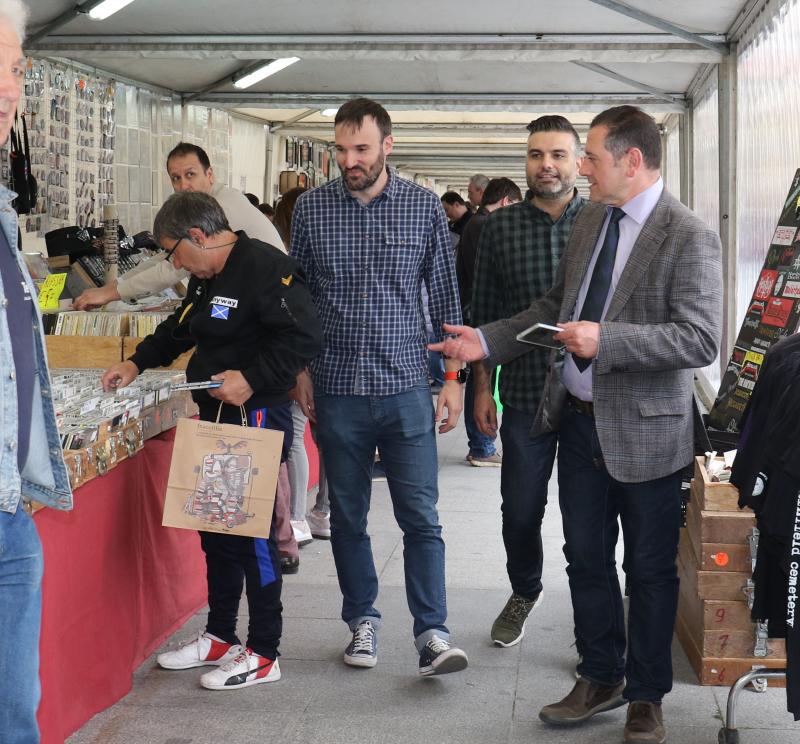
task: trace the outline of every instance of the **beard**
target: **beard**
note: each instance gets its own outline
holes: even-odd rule
[[[351,168],[343,172],[343,179],[348,190],[352,192],[365,190],[371,187],[378,179],[385,168],[386,156],[381,152],[375,163],[366,171],[360,167]]]
[[[554,200],[560,198],[573,191],[575,183],[574,178],[570,181],[566,179],[559,174],[554,174],[555,180],[544,183],[539,183],[535,177],[526,176],[528,188],[533,196],[543,199],[549,199]]]

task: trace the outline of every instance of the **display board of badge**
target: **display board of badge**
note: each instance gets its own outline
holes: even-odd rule
[[[767,351],[777,341],[796,332],[800,321],[800,168],[796,172],[782,211],[735,344],[714,405],[709,414],[708,423],[719,431],[738,432],[740,420],[754,388]]]

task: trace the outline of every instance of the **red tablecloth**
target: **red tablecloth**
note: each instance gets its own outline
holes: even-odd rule
[[[172,448],[173,430],[146,442],[144,450],[76,491],[74,511],[43,510],[34,515],[44,549],[43,611],[41,649],[42,700],[38,716],[44,744],[59,744],[98,712],[113,704],[131,690],[132,673],[157,646],[207,601],[205,566],[197,532],[161,527],[162,508]]]

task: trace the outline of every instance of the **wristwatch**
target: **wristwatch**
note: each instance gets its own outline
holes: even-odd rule
[[[462,384],[466,383],[469,376],[469,368],[462,368],[456,371],[445,371],[444,376],[445,381],[456,381]]]

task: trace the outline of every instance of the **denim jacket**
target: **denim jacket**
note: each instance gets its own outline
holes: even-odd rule
[[[40,315],[35,301],[34,346],[37,373],[34,388],[29,452],[23,472],[19,472],[17,460],[18,406],[13,355],[5,305],[5,295],[0,277],[0,511],[15,512],[21,498],[26,501],[34,500],[44,505],[64,510],[72,509],[72,496],[55,418]],[[36,292],[17,246],[17,217],[10,203],[16,195],[0,184],[0,225],[17,260],[32,297],[36,298]]]

